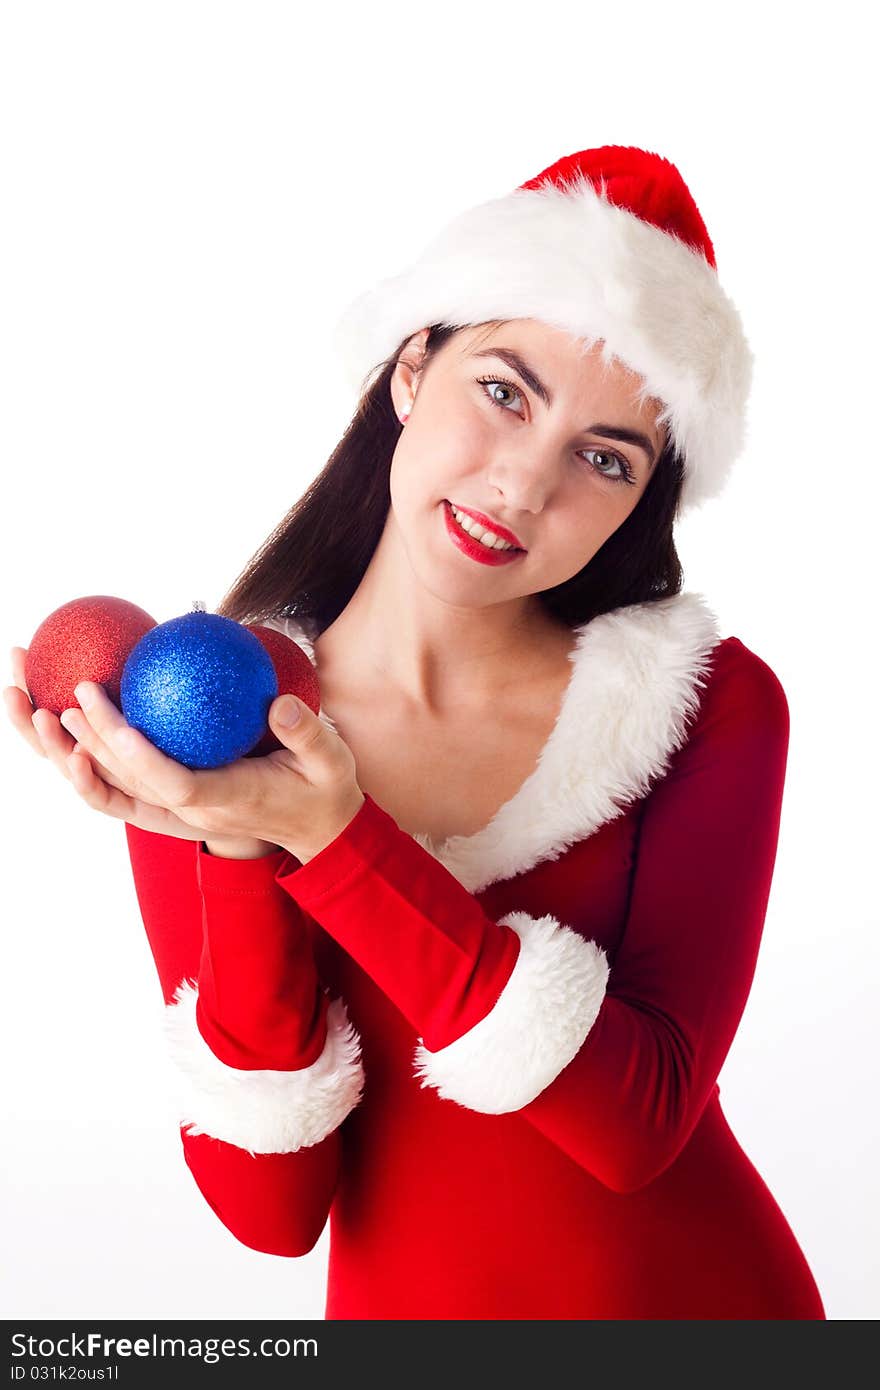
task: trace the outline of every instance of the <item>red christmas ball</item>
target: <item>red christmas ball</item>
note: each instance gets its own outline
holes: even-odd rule
[[[293,694],[299,698],[317,715],[320,710],[320,689],[315,668],[304,649],[280,631],[258,624],[245,624],[248,628],[263,644],[274,664],[278,685],[278,697],[287,694]],[[260,741],[246,756],[264,756],[284,746],[268,727]]]
[[[26,683],[35,709],[42,708],[58,715],[68,708],[80,708],[73,689],[81,681],[86,680],[101,684],[117,707],[121,706],[120,684],[123,668],[130,653],[143,636],[156,625],[156,620],[140,607],[120,598],[104,595],[94,595],[72,600],[54,611],[38,626],[28,649],[25,662]]]

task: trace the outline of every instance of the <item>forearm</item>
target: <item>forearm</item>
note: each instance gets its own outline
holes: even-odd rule
[[[358,1040],[343,1013],[342,1000],[330,1001],[319,985],[305,924],[289,900],[272,888],[272,865],[258,864],[268,853],[266,842],[252,842],[253,862],[231,863],[230,841],[217,840],[217,857],[199,851],[199,843],[142,831],[125,823],[139,904],[166,1001],[164,1021],[180,1087],[180,1130],[186,1162],[202,1194],[223,1224],[246,1246],[276,1255],[297,1256],[313,1248],[325,1224],[336,1184],[340,1160],[339,1125],[359,1098],[363,1067],[353,1054]],[[203,992],[205,1035],[201,1033],[193,1006]]]

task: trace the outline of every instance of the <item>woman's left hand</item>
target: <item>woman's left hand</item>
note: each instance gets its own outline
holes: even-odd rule
[[[161,802],[185,823],[199,826],[218,836],[259,839],[281,846],[304,864],[332,842],[349,823],[366,800],[356,780],[356,762],[350,747],[298,697],[284,695],[273,701],[269,711],[269,728],[284,746],[265,757],[245,757],[219,769],[191,770],[167,756],[128,723],[99,683],[84,681],[74,691],[83,711],[65,711],[60,720],[86,750],[97,754],[103,741],[125,772],[125,781],[136,793],[139,787],[152,803]],[[119,817],[124,819],[128,798],[102,783],[103,795],[119,797]],[[280,722],[287,706],[298,708],[301,716],[291,727]],[[110,805],[100,808],[114,814]]]

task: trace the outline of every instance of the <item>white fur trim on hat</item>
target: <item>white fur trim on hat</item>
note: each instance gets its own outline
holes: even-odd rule
[[[360,1057],[360,1041],[340,997],[330,1002],[327,1014],[327,1039],[321,1055],[309,1067],[291,1071],[238,1069],[221,1062],[206,1043],[198,1027],[196,1013],[198,987],[194,981],[183,980],[164,1012],[164,1030],[176,1078],[180,1123],[193,1135],[205,1134],[256,1154],[293,1152],[317,1144],[338,1126],[361,1099],[364,1073]]]
[[[604,998],[609,969],[604,950],[548,915],[537,919],[516,910],[500,920],[513,928],[520,939],[520,950],[512,972],[493,1009],[461,1038],[432,1054],[420,1039],[414,1055],[416,1076],[423,1076],[422,1086],[434,1086],[441,1096],[472,1110],[494,1115],[520,1110],[546,1088],[576,1055],[593,1025]]]
[[[498,319],[534,318],[592,343],[603,339],[602,359],[617,358],[644,379],[638,398],[657,397],[665,404],[662,415],[686,464],[681,511],[697,506],[721,492],[745,440],[745,413],[754,361],[736,307],[721,288],[716,270],[688,244],[611,202],[590,180],[578,175],[563,188],[551,181],[533,189],[521,188],[466,211],[447,225],[406,271],[382,281],[351,304],[337,325],[334,342],[358,391],[406,337],[435,322],[460,326]]]

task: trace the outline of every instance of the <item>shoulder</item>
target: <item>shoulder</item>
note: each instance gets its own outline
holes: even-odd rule
[[[668,767],[653,790],[656,810],[662,809],[680,792],[708,807],[726,808],[725,814],[734,817],[742,810],[746,819],[762,805],[777,806],[781,800],[788,759],[790,723],[788,702],[782,683],[770,664],[736,637],[722,638],[709,653],[703,670],[697,708],[682,741],[673,752]]]
[[[737,637],[730,636],[721,640],[710,653],[698,710],[692,733],[708,733],[714,728],[739,728],[754,735],[762,734],[787,740],[790,726],[790,710],[785,690],[780,679],[769,663]]]

